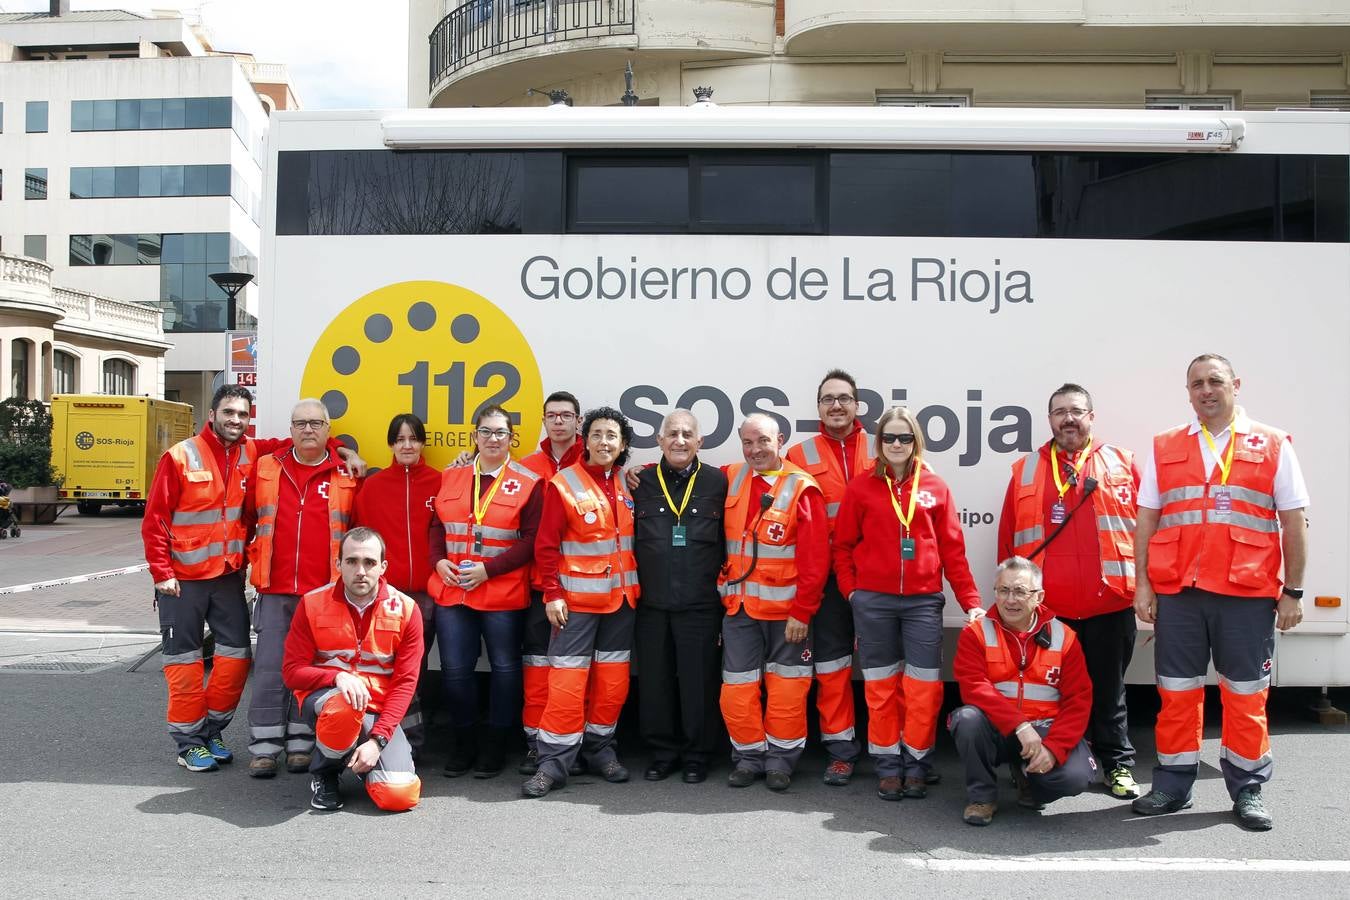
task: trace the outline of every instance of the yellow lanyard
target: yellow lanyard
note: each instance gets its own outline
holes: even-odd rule
[[[1058,492],[1058,497],[1062,499],[1071,483],[1063,481],[1057,459],[1054,440],[1052,440],[1050,450],[1053,476]],[[1091,436],[1081,452],[1077,465],[1073,466],[1074,479],[1076,479],[1087,459],[1092,445],[1092,439]]]
[[[1229,436],[1225,458],[1221,457],[1213,438],[1203,422],[1201,424],[1202,433],[1221,472],[1221,485],[1226,485],[1229,475],[1234,452],[1235,436],[1233,429],[1235,422],[1235,415],[1228,428]]]
[[[659,482],[663,493],[672,511],[676,516],[678,526],[684,510],[688,506],[695,480],[701,468],[701,460],[689,479],[681,502],[678,508],[668,490],[660,463],[657,464]]]
[[[503,479],[500,474],[494,480],[488,491],[487,496],[482,498],[480,503],[481,477],[479,464],[476,459],[474,466],[474,479],[473,506],[474,524],[481,524],[484,515]]]
[[[895,485],[888,471],[885,476],[888,486],[888,495],[896,515],[906,530],[908,530],[914,516],[922,466],[922,461],[914,460],[915,469],[912,481],[907,513],[902,510],[895,496]]]

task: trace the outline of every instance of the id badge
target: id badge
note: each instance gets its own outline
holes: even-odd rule
[[[1061,501],[1057,501],[1052,505],[1050,513],[1050,524],[1055,525],[1059,525],[1064,523],[1066,519],[1066,509],[1065,504]]]
[[[473,530],[473,553],[477,556],[481,556],[483,552],[483,538],[481,528],[475,526]]]
[[[1230,489],[1226,487],[1215,487],[1212,494],[1214,504],[1213,513],[1216,518],[1228,518],[1232,510],[1232,497]]]
[[[676,525],[672,527],[671,545],[674,547],[685,547],[687,543],[686,527],[682,525]]]
[[[916,555],[916,544],[914,538],[902,538],[900,543],[901,549],[901,556],[902,560],[913,560]]]

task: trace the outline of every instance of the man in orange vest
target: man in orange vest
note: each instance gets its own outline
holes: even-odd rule
[[[1195,416],[1191,422],[1155,436],[1140,482],[1135,550],[1137,570],[1135,611],[1144,622],[1155,623],[1155,669],[1162,706],[1155,725],[1158,756],[1151,792],[1133,802],[1133,812],[1143,815],[1166,814],[1192,806],[1191,789],[1198,771],[1206,670],[1213,656],[1224,711],[1219,761],[1239,825],[1250,830],[1270,830],[1273,822],[1260,793],[1273,772],[1265,707],[1270,682],[1275,628],[1285,631],[1301,623],[1308,494],[1289,434],[1250,419],[1236,401],[1241,383],[1225,357],[1204,353],[1187,366],[1187,388]]]
[[[227,384],[216,391],[202,432],[169,448],[159,462],[148,498],[142,528],[145,556],[153,579],[163,640],[164,673],[168,686],[168,729],[177,746],[178,764],[192,772],[213,771],[234,758],[222,739],[222,732],[232,719],[245,685],[250,659],[249,617],[244,592],[244,554],[251,528],[245,505],[258,449],[246,435],[253,396],[244,388]],[[211,674],[203,687],[203,624],[209,624],[216,643]]]
[[[832,572],[827,578],[819,609],[813,622],[812,647],[817,688],[817,702],[822,742],[832,760],[824,773],[824,783],[834,786],[848,785],[861,750],[855,731],[855,711],[852,686],[853,651],[855,638],[851,607],[842,595]],[[826,373],[817,390],[821,433],[791,447],[786,459],[811,475],[824,498],[831,537],[847,483],[855,477],[872,472],[871,441],[857,416],[858,392],[855,380],[846,372],[837,368]]]
[[[260,457],[255,473],[256,537],[249,546],[250,580],[259,593],[255,609],[257,642],[249,715],[250,733],[250,776],[272,778],[278,770],[277,755],[285,750],[287,771],[298,773],[309,769],[314,741],[313,728],[302,721],[292,695],[284,687],[281,670],[286,635],[299,600],[305,594],[337,578],[338,545],[349,524],[358,481],[329,443],[329,414],[321,401],[308,398],[297,403],[291,412],[292,447]]]
[[[720,704],[732,744],[733,769],[727,780],[731,787],[748,787],[762,773],[770,790],[786,791],[807,739],[807,701],[813,669],[810,624],[819,607],[830,564],[828,524],[822,492],[810,475],[781,456],[784,439],[776,420],[765,414],[749,415],[738,430],[745,462],[726,467],[728,486],[724,524],[728,558],[718,583],[727,613],[723,621],[723,668]],[[767,693],[767,707],[762,697],[761,682]]]
[[[1046,599],[1059,618],[1077,634],[1093,685],[1093,708],[1088,737],[1112,795],[1122,800],[1139,796],[1133,776],[1134,750],[1128,734],[1124,676],[1135,646],[1137,627],[1132,605],[1135,577],[1133,536],[1139,475],[1131,451],[1095,440],[1093,401],[1085,387],[1065,383],[1050,396],[1048,407],[1052,440],[1014,463],[999,524],[998,559],[1019,556],[1038,562],[1043,572]]]
[[[997,767],[1010,762],[1020,806],[1037,810],[1053,800],[1081,793],[1100,777],[1096,761],[1084,738],[1092,704],[1093,688],[1076,634],[1043,605],[1042,574],[1036,565],[1023,557],[1011,557],[1000,563],[995,581],[995,607],[987,616],[968,625],[960,635],[952,670],[965,704],[951,713],[947,723],[965,768],[968,802],[962,820],[977,827],[990,824],[997,809]]]
[[[389,586],[383,576],[388,566],[383,538],[370,528],[356,527],[342,537],[337,562],[341,579],[308,592],[301,600],[285,643],[283,671],[286,686],[292,690],[304,721],[315,731],[317,751],[311,763],[311,807],[321,810],[341,809],[340,777],[345,767],[364,780],[366,791],[378,809],[401,812],[415,807],[420,798],[420,779],[416,776],[411,747],[400,725],[414,696],[423,649],[422,618],[414,599]]]

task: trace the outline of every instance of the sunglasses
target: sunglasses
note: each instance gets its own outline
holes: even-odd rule
[[[893,434],[895,433],[881,433],[879,436],[882,443],[888,445],[898,442],[906,445],[914,443],[915,439],[915,435],[911,433]]]

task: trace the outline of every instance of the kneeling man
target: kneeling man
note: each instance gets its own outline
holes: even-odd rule
[[[1036,810],[1058,798],[1079,794],[1100,777],[1096,762],[1084,738],[1092,706],[1092,688],[1081,647],[1074,632],[1043,607],[1042,575],[1037,565],[1022,557],[1010,557],[1000,564],[995,583],[996,608],[961,632],[953,668],[965,705],[952,712],[947,723],[965,767],[968,804],[962,817],[970,825],[989,825],[997,808],[997,766],[1010,761],[1019,805]]]
[[[414,600],[386,584],[383,575],[387,567],[384,540],[372,529],[361,527],[350,530],[341,541],[338,563],[341,579],[303,596],[286,639],[283,675],[286,686],[294,692],[305,723],[315,728],[317,750],[311,764],[312,808],[335,811],[343,806],[338,783],[344,766],[362,779],[375,806],[391,812],[414,808],[420,797],[420,780],[415,773],[410,746],[399,725],[415,692],[423,649],[422,621]]]

